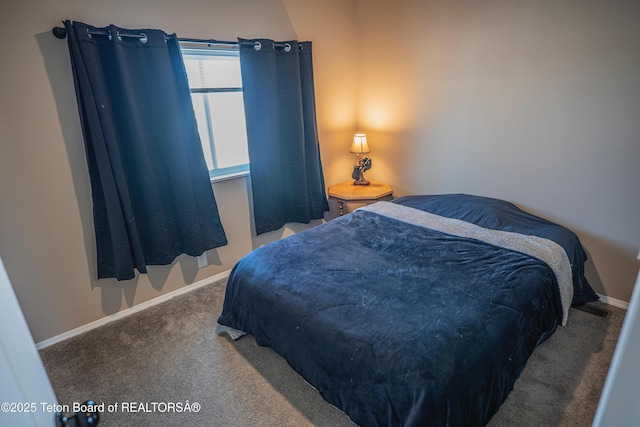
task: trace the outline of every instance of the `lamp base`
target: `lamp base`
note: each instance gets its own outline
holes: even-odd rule
[[[353,183],[353,185],[370,185],[370,181],[365,178],[362,172],[360,172],[358,177]]]
[[[353,184],[356,185],[370,185],[370,182],[364,178],[364,171],[365,171],[371,168],[372,161],[368,157],[364,157],[360,154],[358,154],[358,163],[354,166],[352,174],[352,178],[355,180]]]

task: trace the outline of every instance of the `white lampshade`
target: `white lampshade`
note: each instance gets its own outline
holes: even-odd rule
[[[362,154],[370,152],[367,142],[366,134],[355,134],[350,150],[351,153]]]

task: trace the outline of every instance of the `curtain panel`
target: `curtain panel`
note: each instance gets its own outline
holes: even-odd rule
[[[203,154],[183,63],[177,38],[153,29],[129,30],[113,26],[98,28],[78,22],[65,21],[73,73],[92,190],[94,224],[96,237],[98,278],[132,279],[135,275],[134,269],[145,274],[147,265],[168,265],[181,253],[197,257],[207,250],[225,245],[227,241],[221,222]],[[141,34],[145,37],[126,37],[121,34]]]
[[[246,119],[255,229],[257,234],[279,229],[288,222],[308,223],[313,219],[323,218],[328,206],[320,156],[316,116],[311,42],[290,41],[279,43],[266,39],[240,40],[240,58]]]

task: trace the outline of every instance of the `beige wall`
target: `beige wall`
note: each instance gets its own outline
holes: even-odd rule
[[[230,245],[207,253],[210,265],[200,270],[194,257],[180,256],[172,266],[149,267],[149,273],[128,281],[96,280],[95,245],[93,233],[91,195],[66,41],[55,39],[49,31],[67,18],[99,26],[111,24],[129,28],[158,28],[181,37],[226,39],[264,37],[280,40],[308,38],[314,42],[317,102],[323,162],[331,165],[332,140],[342,146],[342,139],[351,133],[355,119],[355,59],[353,55],[355,33],[348,21],[354,20],[355,1],[300,2],[273,0],[214,1],[90,0],[27,0],[1,3],[0,20],[2,63],[0,73],[0,252],[36,343],[153,298],[230,269],[239,258],[258,246],[306,227],[299,224],[257,237],[253,236],[246,177],[217,183],[213,187]],[[309,10],[334,22],[331,27],[296,23],[310,21]],[[327,182],[331,180],[331,167],[327,166]],[[342,37],[350,41],[344,44],[336,42]]]
[[[358,127],[369,134],[374,166],[367,176],[389,180],[400,194],[462,192],[505,198],[524,208],[567,226],[578,234],[593,261],[588,265],[588,277],[598,293],[629,302],[638,266],[640,195],[640,77],[640,3],[627,1],[572,0],[552,1],[489,1],[359,0]]]
[[[215,183],[213,187],[230,245],[207,253],[211,265],[198,271],[195,259],[181,255],[173,266],[151,268],[149,273],[131,281],[95,280],[95,246],[92,227],[90,190],[66,43],[52,37],[50,29],[65,18],[94,24],[160,28],[183,37],[233,39],[237,36],[313,40],[319,132],[327,185],[349,179],[353,157],[347,151],[354,130],[368,132],[374,164],[367,177],[390,182],[399,194],[466,192],[504,198],[577,231],[590,255],[589,276],[598,292],[628,302],[638,266],[635,256],[640,245],[640,231],[634,221],[640,211],[640,193],[636,189],[640,159],[640,79],[640,30],[636,24],[640,15],[637,2],[613,1],[543,1],[301,0],[186,0],[179,2],[143,0],[26,0],[0,3],[0,100],[0,252],[35,340],[44,340],[231,268],[237,259],[256,247],[305,227],[296,225],[258,238],[252,235],[246,178]]]

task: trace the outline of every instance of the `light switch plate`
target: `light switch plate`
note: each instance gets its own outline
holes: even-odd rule
[[[207,255],[205,251],[203,254],[197,257],[198,267],[200,268],[204,267],[208,265]]]

